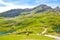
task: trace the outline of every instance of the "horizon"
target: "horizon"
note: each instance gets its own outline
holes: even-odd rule
[[[60,7],[59,3],[60,5],[60,0],[44,0],[46,1],[42,0],[24,0],[26,1],[22,0],[0,0],[0,10],[1,8],[0,13],[3,12],[13,9],[22,9],[29,8],[33,8],[39,5],[44,4],[49,6],[53,8],[56,8],[54,7],[59,6]]]

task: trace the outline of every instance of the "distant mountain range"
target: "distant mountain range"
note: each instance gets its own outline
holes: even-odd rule
[[[58,7],[54,8],[54,9],[49,6],[42,4],[40,5],[39,5],[31,9],[26,8],[28,9],[12,9],[5,12],[0,13],[0,17],[14,17],[18,16],[22,14],[30,14],[31,12],[36,13],[38,13],[48,11],[60,11],[60,8]]]
[[[0,17],[14,17],[20,15],[20,13],[25,12],[30,12],[32,10],[30,9],[13,9],[9,10],[5,12],[0,13]]]

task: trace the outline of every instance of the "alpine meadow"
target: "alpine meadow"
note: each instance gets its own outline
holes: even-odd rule
[[[55,6],[52,7],[48,5],[43,3],[44,4],[41,4],[32,8],[23,8],[25,9],[20,8],[8,10],[9,11],[0,12],[0,40],[60,40],[60,7],[58,6],[57,5],[54,9],[53,7]],[[1,8],[0,10],[2,10]]]

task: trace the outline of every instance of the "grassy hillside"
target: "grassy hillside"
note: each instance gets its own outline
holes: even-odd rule
[[[5,20],[4,18],[0,18],[0,33],[1,37],[0,38],[2,40],[21,40],[19,39],[24,40],[26,39],[26,36],[27,38],[27,39],[31,40],[31,39],[36,40],[34,39],[39,40],[55,40],[55,39],[47,37],[43,36],[45,35],[38,36],[37,34],[42,33],[44,30],[44,28],[47,28],[47,31],[43,34],[49,34],[56,35],[60,35],[60,14],[59,16],[60,13],[52,12],[46,12],[42,13],[36,13],[38,14],[33,13],[26,15],[22,15],[17,17],[12,20]],[[27,32],[29,32],[29,36],[28,37],[27,36],[26,33]],[[4,35],[2,37],[2,34],[6,34]]]

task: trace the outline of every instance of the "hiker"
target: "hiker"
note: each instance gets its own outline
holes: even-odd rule
[[[29,32],[26,32],[26,35],[29,36]]]

